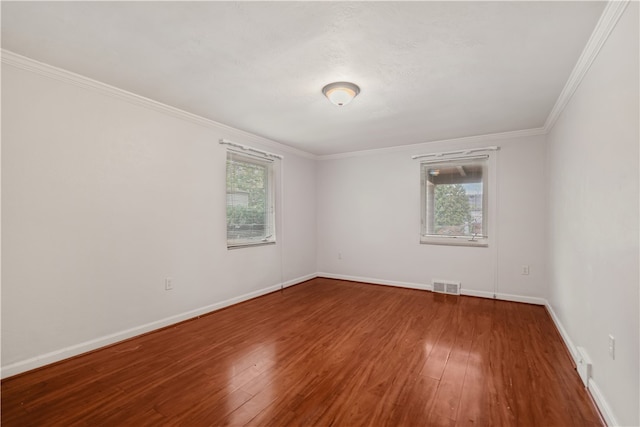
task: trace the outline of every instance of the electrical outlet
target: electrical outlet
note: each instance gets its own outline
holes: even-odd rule
[[[615,360],[615,339],[613,335],[609,335],[609,345],[608,352],[610,357]]]
[[[173,280],[171,277],[167,277],[165,280],[165,290],[172,290],[173,288]]]
[[[341,260],[342,259],[342,255],[339,251],[338,256],[338,260]]]
[[[530,272],[529,265],[522,265],[521,270],[521,274],[524,275],[529,275]]]

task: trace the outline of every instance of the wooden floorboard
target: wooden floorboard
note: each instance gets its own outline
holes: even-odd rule
[[[545,307],[327,279],[314,280],[59,363],[1,381],[1,420],[3,426],[127,426],[131,425],[232,426],[601,426],[600,418],[583,387]]]

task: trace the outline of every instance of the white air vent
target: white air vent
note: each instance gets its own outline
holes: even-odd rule
[[[460,295],[460,290],[461,286],[460,282],[435,279],[432,282],[434,292],[443,293],[449,294]]]

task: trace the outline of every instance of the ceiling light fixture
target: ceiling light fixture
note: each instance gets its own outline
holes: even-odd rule
[[[360,88],[355,84],[348,82],[336,82],[326,85],[322,90],[323,94],[334,104],[338,106],[344,106],[351,102],[353,98],[359,94]]]

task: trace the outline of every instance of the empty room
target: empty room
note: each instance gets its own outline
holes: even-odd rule
[[[1,423],[7,426],[260,426],[640,426],[640,138],[639,3],[634,1],[371,2],[1,1]]]

